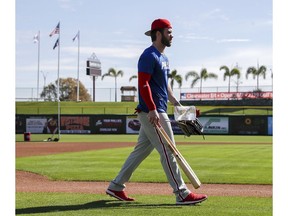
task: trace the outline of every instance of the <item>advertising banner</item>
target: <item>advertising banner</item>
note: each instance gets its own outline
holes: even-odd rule
[[[25,132],[26,130],[26,116],[20,115],[22,116],[18,115],[18,117],[16,114],[15,123],[15,130],[16,134],[21,134]]]
[[[224,92],[207,92],[203,93],[181,93],[180,96],[181,100],[197,100],[201,99],[210,100],[218,100],[237,99],[255,99],[259,98],[264,99],[272,99],[273,97],[273,92],[230,92],[232,93]]]
[[[29,132],[36,134],[42,134],[47,125],[47,118],[45,117],[31,117],[26,119],[26,131]]]
[[[61,133],[66,134],[89,134],[91,133],[90,124],[90,116],[61,116]]]
[[[106,115],[100,116],[102,115],[97,115],[96,117],[95,115],[93,126],[93,133],[102,134],[125,134],[126,132],[125,124],[126,116],[120,116],[114,115],[116,116],[110,115]]]
[[[199,119],[203,126],[204,130],[204,134],[228,134],[229,132],[229,118],[227,117],[214,117],[210,116],[208,117],[200,117]]]
[[[273,135],[273,118],[274,117],[270,116],[268,118],[268,135]]]
[[[125,115],[62,115],[60,120],[61,126],[61,133],[64,134],[138,134],[141,125],[136,115],[127,116]],[[219,134],[242,135],[273,135],[273,116],[201,116],[199,119],[204,129],[204,134]],[[20,134],[25,132],[29,132],[32,134],[58,134],[58,123],[57,116],[51,115],[16,115],[16,134]],[[183,134],[182,130],[177,125],[174,119],[174,115],[169,115],[169,117],[174,134]],[[36,139],[35,136],[32,137]]]
[[[141,124],[137,117],[138,116],[127,116],[126,119],[126,133],[129,134],[138,134],[140,129]]]
[[[138,134],[140,129],[141,124],[137,117],[138,116],[127,116],[126,121],[126,133],[129,134]],[[169,117],[171,124],[172,129],[174,133],[175,134],[183,134],[182,130],[179,128],[174,119],[174,115],[169,115]]]
[[[230,134],[239,135],[267,135],[267,128],[268,130],[267,121],[267,116],[241,116],[233,117],[234,116],[230,117],[230,121],[229,125],[230,125],[229,131],[230,129]]]

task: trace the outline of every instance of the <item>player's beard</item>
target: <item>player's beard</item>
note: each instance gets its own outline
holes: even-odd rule
[[[170,40],[163,35],[165,34],[162,34],[161,43],[166,46],[169,47],[171,46],[171,40]]]

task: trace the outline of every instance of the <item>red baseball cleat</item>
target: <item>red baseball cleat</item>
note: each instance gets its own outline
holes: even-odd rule
[[[207,195],[202,194],[198,194],[190,193],[185,199],[181,201],[177,201],[176,204],[177,205],[191,205],[203,202],[204,201],[208,198]]]
[[[106,194],[111,196],[121,201],[133,201],[136,199],[128,197],[124,191],[116,191],[109,189],[107,189],[106,192]]]

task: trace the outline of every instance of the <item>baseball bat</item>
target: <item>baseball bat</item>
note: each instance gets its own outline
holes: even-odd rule
[[[170,138],[167,134],[163,128],[156,125],[156,128],[157,130],[166,141],[167,144],[170,149],[175,157],[179,166],[180,166],[183,171],[188,178],[195,189],[199,188],[201,185],[201,183],[199,179],[191,167],[183,156],[173,143]]]

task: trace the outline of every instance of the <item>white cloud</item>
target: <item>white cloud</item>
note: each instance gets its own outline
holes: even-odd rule
[[[209,11],[206,13],[204,13],[203,17],[207,19],[218,19],[226,21],[230,20],[228,19],[230,18],[226,15],[222,13],[221,9],[217,8],[213,9]]]
[[[230,39],[221,39],[217,40],[217,43],[224,43],[239,42],[249,42],[252,40],[250,39],[246,39],[236,38],[232,38]]]
[[[125,59],[138,58],[140,53],[142,52],[142,49],[138,47],[132,46],[128,46],[126,47],[81,47],[80,51],[81,53],[81,55],[85,55],[89,56],[93,53],[96,53],[97,57],[105,58],[109,57],[110,58],[123,58]],[[65,47],[61,49],[64,51],[62,52],[74,52],[76,53],[78,49],[77,47]]]
[[[233,38],[215,39],[214,37],[208,36],[204,36],[198,35],[194,33],[190,33],[190,34],[183,35],[179,35],[178,38],[184,41],[189,42],[192,40],[200,40],[215,41],[217,43],[230,43],[237,42],[235,43],[242,42],[251,42],[251,39],[247,38]]]
[[[196,40],[209,40],[211,41],[216,40],[212,37],[208,36],[199,36],[195,34],[189,34],[185,35],[179,35],[178,38],[185,40],[187,43],[187,41]]]
[[[76,10],[74,6],[71,4],[73,4],[71,0],[58,0],[60,7],[67,10],[74,11]]]

